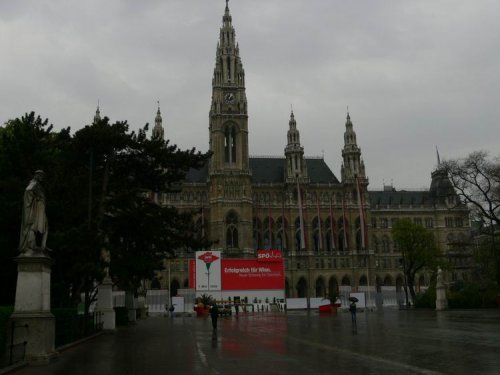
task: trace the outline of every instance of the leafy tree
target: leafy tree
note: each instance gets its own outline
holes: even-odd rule
[[[32,112],[19,118],[7,121],[0,129],[0,282],[2,286],[0,290],[0,304],[12,304],[14,300],[17,264],[12,260],[18,253],[22,206],[24,190],[34,174],[35,170],[41,169],[49,172],[50,175],[58,169],[58,160],[59,146],[68,135],[69,130],[65,129],[58,133],[52,132],[52,125]],[[50,197],[50,187],[46,185],[46,194]]]
[[[393,239],[398,246],[402,254],[403,260],[404,286],[407,305],[409,301],[408,290],[410,293],[412,301],[415,304],[416,298],[414,283],[417,273],[425,269],[436,270],[438,266],[443,267],[445,264],[439,250],[436,246],[432,232],[420,225],[414,224],[410,219],[402,219],[397,221],[391,231]]]
[[[193,150],[182,151],[162,140],[150,140],[146,138],[147,125],[137,133],[130,132],[127,122],[110,123],[107,118],[85,127],[71,136],[69,128],[56,133],[48,123],[31,113],[21,118],[9,121],[0,130],[0,261],[2,284],[2,302],[12,303],[15,287],[16,264],[11,260],[17,253],[23,191],[36,169],[44,169],[47,173],[45,188],[47,197],[47,213],[50,229],[48,245],[53,251],[54,265],[52,269],[53,306],[72,305],[78,302],[81,292],[85,293],[85,304],[88,309],[97,282],[104,276],[105,264],[101,256],[104,245],[112,251],[112,276],[121,285],[136,286],[138,279],[151,276],[155,269],[162,269],[160,258],[172,249],[199,244],[193,236],[193,225],[190,213],[180,213],[172,207],[162,207],[151,202],[151,193],[176,188],[190,168],[200,168],[210,156]]]
[[[96,166],[100,180],[100,194],[96,199],[96,214],[95,225],[104,245],[111,253],[111,275],[124,290],[135,291],[142,279],[153,279],[155,271],[163,268],[162,260],[176,248],[199,245],[193,235],[194,227],[191,213],[179,213],[175,207],[164,207],[153,202],[151,196],[158,192],[174,189],[185,176],[190,168],[200,168],[207,160],[209,155],[192,150],[182,151],[160,139],[150,139],[146,137],[147,126],[135,133],[128,133],[128,124],[118,123],[110,126],[105,119],[76,133],[75,138],[86,139],[87,144],[93,144]],[[107,137],[100,148],[96,148],[95,135],[101,140]]]

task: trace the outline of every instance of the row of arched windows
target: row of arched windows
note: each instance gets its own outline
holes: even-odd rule
[[[330,252],[334,250],[345,251],[349,249],[350,243],[349,239],[350,233],[349,223],[347,219],[341,218],[336,220],[329,217],[325,220],[321,220],[316,216],[308,226],[305,222],[302,227],[300,217],[296,218],[292,228],[290,228],[286,218],[280,217],[275,222],[272,217],[267,217],[262,220],[258,218],[253,218],[253,237],[254,249],[267,249],[276,248],[284,251],[310,249],[316,252],[325,251]],[[362,249],[362,239],[360,221],[358,217],[355,221],[355,243],[356,249]],[[311,232],[311,237],[306,236],[309,229]],[[289,237],[291,234],[293,243],[291,243]],[[313,242],[308,244],[308,240]],[[306,233],[302,233],[303,229]]]
[[[382,286],[395,286],[397,291],[401,291],[403,284],[403,275],[398,275],[394,280],[394,277],[390,275],[386,275],[383,279],[377,275],[375,285],[379,291]],[[351,278],[349,275],[344,275],[341,280],[340,284],[335,276],[331,276],[328,280],[328,290],[339,293],[340,287],[351,287],[353,286]],[[319,276],[314,283],[315,293],[315,297],[327,297],[327,291],[325,277]],[[305,277],[301,277],[294,286],[297,297],[302,298],[307,297],[308,283]],[[368,279],[366,275],[361,275],[358,280],[358,286],[368,286]],[[418,287],[427,285],[424,276],[422,275],[418,278],[417,287]],[[285,281],[285,286],[288,298],[291,293],[288,277]]]
[[[287,200],[288,195],[292,193],[292,199],[294,202],[298,202],[297,195],[297,188],[290,192],[254,192],[252,197],[254,206],[258,207],[261,206],[264,208],[270,203],[277,204]],[[342,201],[347,201],[345,194],[341,192],[336,193],[320,192],[319,193],[313,192],[303,192],[302,190],[303,203],[316,204],[318,201],[322,203],[331,203],[338,206],[342,205]],[[349,196],[355,201],[357,200],[357,192],[353,191]],[[336,209],[339,207],[333,207]]]

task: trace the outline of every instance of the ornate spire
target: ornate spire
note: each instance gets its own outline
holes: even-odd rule
[[[156,139],[160,139],[163,140],[164,138],[164,130],[162,124],[162,118],[160,110],[160,105],[159,101],[157,101],[158,107],[157,113],[155,119],[155,125],[152,132],[152,138]]]
[[[287,182],[291,183],[299,179],[303,182],[306,182],[308,178],[307,167],[304,157],[304,150],[300,143],[300,134],[298,130],[294,114],[292,108],[289,121],[289,129],[287,133],[287,145],[285,148],[285,154],[287,161]]]
[[[365,178],[365,168],[364,163],[361,158],[361,151],[357,144],[356,135],[355,131],[353,129],[353,124],[348,110],[347,112],[346,121],[345,125],[346,129],[344,135],[344,147],[342,151],[343,163],[341,170],[341,177],[343,182],[353,182],[356,177]]]
[[[239,47],[236,41],[234,28],[232,25],[232,17],[229,10],[228,2],[226,2],[225,12],[223,16],[223,24],[220,30],[219,40],[217,45],[216,60],[216,65],[214,72],[213,82],[214,86],[229,86],[244,87],[244,72],[240,57],[239,56]]]

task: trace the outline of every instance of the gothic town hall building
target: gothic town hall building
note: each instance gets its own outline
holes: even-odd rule
[[[426,191],[399,191],[390,186],[380,191],[367,190],[369,183],[353,123],[348,113],[345,121],[344,142],[340,181],[322,158],[306,158],[301,144],[299,128],[293,112],[289,116],[288,134],[283,134],[284,153],[278,157],[249,157],[249,133],[245,75],[227,2],[216,52],[216,61],[212,81],[212,95],[209,113],[209,148],[213,155],[206,168],[189,172],[180,192],[163,194],[158,198],[162,204],[197,212],[196,220],[201,234],[213,242],[212,250],[221,250],[224,257],[254,258],[257,249],[281,249],[285,257],[285,292],[287,297],[324,297],[332,290],[379,291],[384,288],[401,289],[403,282],[402,257],[391,237],[391,227],[398,219],[407,218],[432,230],[438,247],[450,258],[454,267],[447,277],[451,281],[467,277],[470,258],[466,250],[469,237],[469,212],[465,206],[459,204],[447,176],[438,169],[431,174],[430,189]],[[179,249],[170,265],[172,292],[188,286],[188,261],[194,257],[194,249]],[[158,109],[152,136],[164,137],[160,110]],[[430,282],[430,274],[422,273],[415,282],[418,288],[428,286]],[[169,289],[166,271],[162,271],[155,283]]]

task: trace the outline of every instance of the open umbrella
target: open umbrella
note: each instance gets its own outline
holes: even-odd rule
[[[354,297],[355,296],[351,296],[350,298],[349,296],[349,301],[353,302],[357,302],[359,301],[358,298]]]

